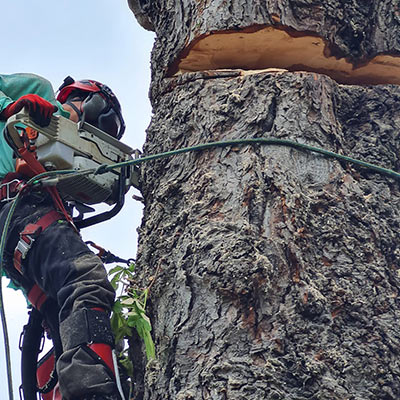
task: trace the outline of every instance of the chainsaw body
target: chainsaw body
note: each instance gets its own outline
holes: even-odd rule
[[[61,116],[53,116],[50,123],[47,127],[41,127],[35,124],[27,113],[20,113],[11,117],[7,122],[6,128],[10,137],[18,147],[19,127],[27,127],[37,132],[34,139],[29,139],[36,148],[37,159],[43,165],[46,170],[72,170],[81,171],[89,169],[95,169],[104,164],[108,165],[121,162],[132,160],[135,150],[88,123],[78,124]],[[65,201],[75,201],[86,204],[95,204],[103,202],[114,205],[118,200],[118,188],[120,177],[120,170],[116,169],[105,173],[96,175],[92,174],[83,175],[79,174],[66,176],[61,179],[57,187]],[[126,191],[131,186],[138,187],[138,168],[130,167],[126,180]]]

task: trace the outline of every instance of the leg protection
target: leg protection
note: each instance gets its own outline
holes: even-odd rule
[[[75,347],[79,345],[93,343],[104,343],[114,346],[114,338],[111,329],[109,317],[103,310],[91,308],[84,308],[75,311],[60,324],[61,336],[64,351]]]
[[[108,315],[98,309],[83,308],[72,312],[60,325],[60,334],[64,352],[58,361],[57,367],[62,394],[64,399],[94,399],[101,394],[107,399],[119,399],[112,358],[112,349],[115,345]]]
[[[109,348],[114,347],[114,339],[111,328],[109,317],[103,310],[83,308],[74,312],[62,322],[60,327],[61,339],[64,351],[74,348],[81,345],[88,345],[96,348],[95,344],[101,344],[108,345]],[[101,346],[98,351],[102,351]]]

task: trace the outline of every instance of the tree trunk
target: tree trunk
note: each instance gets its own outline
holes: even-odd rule
[[[400,337],[399,330],[400,308],[399,181],[311,153],[280,146],[239,146],[182,155],[146,164],[142,168],[142,190],[146,205],[139,238],[138,271],[143,286],[156,274],[149,299],[157,359],[146,366],[143,384],[138,377],[136,399],[329,399],[400,399]],[[306,143],[400,171],[400,144],[399,33],[400,12],[394,2],[277,0],[258,1],[160,0],[130,0],[131,7],[157,35],[152,57],[153,78],[151,90],[154,116],[147,132],[146,155],[212,141],[260,137],[275,137]]]

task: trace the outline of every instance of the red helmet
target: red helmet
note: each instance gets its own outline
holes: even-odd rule
[[[57,97],[58,101],[63,104],[65,103],[70,105],[77,111],[79,118],[95,126],[118,139],[121,138],[125,130],[125,124],[121,112],[121,107],[119,101],[109,87],[99,82],[92,80],[87,80],[75,81],[69,75],[60,87]],[[83,101],[79,111],[72,103],[73,99]]]

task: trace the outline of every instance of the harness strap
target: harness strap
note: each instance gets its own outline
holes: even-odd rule
[[[41,233],[53,223],[63,217],[59,212],[53,210],[43,216],[34,224],[28,224],[20,234],[20,239],[14,252],[14,266],[22,275],[22,262],[26,257],[34,242]],[[47,296],[39,286],[35,283],[29,291],[27,296],[32,305],[39,311],[47,299]]]
[[[31,172],[32,177],[41,173],[47,172],[42,165],[37,159],[34,152],[29,151],[26,147],[23,147],[18,149],[19,156],[26,161]],[[54,187],[45,188],[50,194],[52,197],[56,207],[61,211],[67,221],[72,225],[75,230],[77,230],[74,224],[72,218],[68,214],[65,208],[62,200],[56,188]]]
[[[14,252],[14,266],[22,275],[22,262],[26,257],[33,244],[39,235],[53,223],[63,217],[60,213],[55,210],[53,210],[43,216],[35,223],[31,223],[25,226],[24,230],[20,234],[20,239],[18,243]]]
[[[43,400],[53,400],[53,390],[56,385],[58,381],[58,377],[55,369],[56,359],[54,346],[45,356],[38,361],[37,366],[36,373],[37,387],[42,396]]]
[[[87,345],[96,355],[96,357],[100,361],[105,363],[112,372],[115,377],[115,370],[112,357],[112,349],[110,345],[102,343],[92,343]]]
[[[41,308],[48,298],[47,296],[39,286],[35,283],[28,293],[27,295],[28,299],[35,309],[39,310],[39,312]]]

